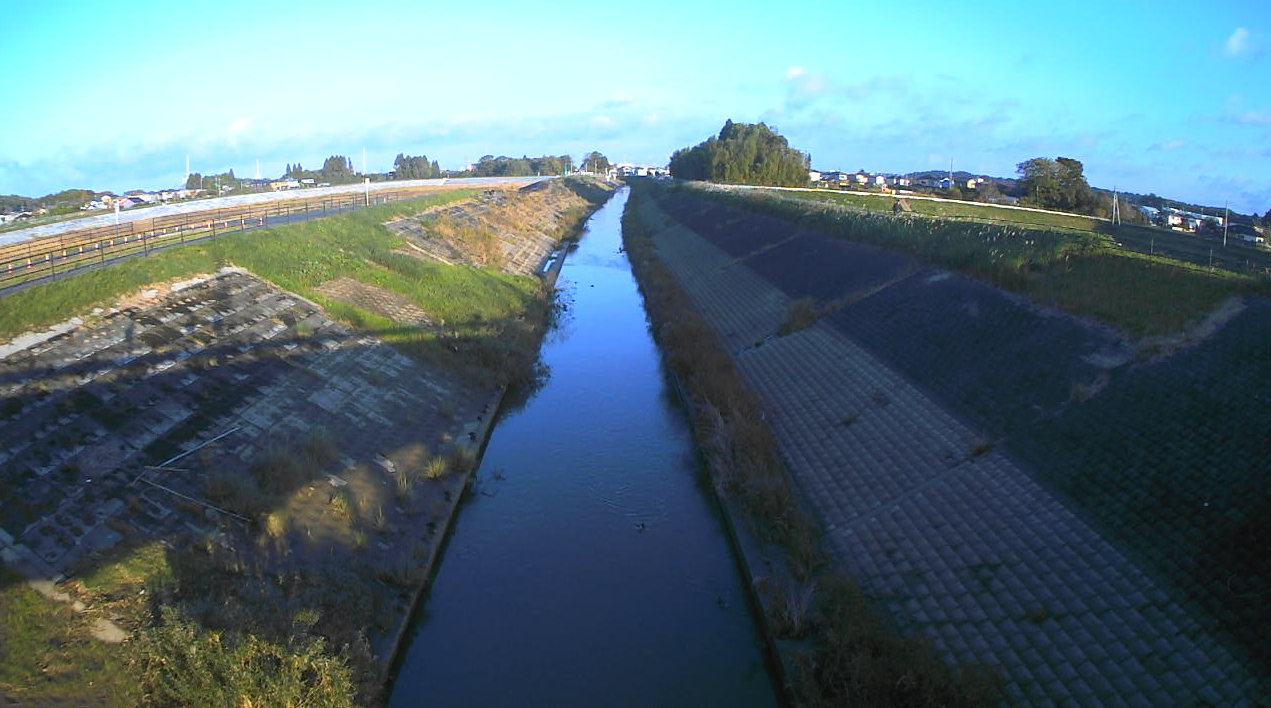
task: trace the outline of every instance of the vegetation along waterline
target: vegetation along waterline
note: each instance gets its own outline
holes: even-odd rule
[[[624,239],[652,321],[669,366],[683,384],[690,401],[694,433],[720,495],[737,499],[747,515],[747,524],[760,540],[774,545],[782,567],[763,570],[767,579],[758,591],[768,627],[775,636],[787,671],[790,695],[801,705],[831,706],[855,699],[871,705],[923,706],[950,705],[993,706],[999,694],[999,679],[990,671],[975,666],[951,667],[939,660],[927,641],[901,637],[871,605],[859,587],[826,566],[816,524],[802,509],[757,398],[740,377],[733,360],[695,308],[674,275],[660,261],[639,211],[652,185],[636,181],[624,217]]]

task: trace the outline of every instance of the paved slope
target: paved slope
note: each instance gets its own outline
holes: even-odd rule
[[[805,497],[823,519],[830,548],[845,570],[859,578],[908,630],[931,636],[950,659],[997,664],[1008,677],[1007,700],[1017,705],[1242,705],[1250,702],[1260,686],[1241,649],[1220,632],[1170,584],[1157,582],[1154,568],[1137,562],[1059,495],[988,443],[988,430],[957,408],[957,394],[935,396],[908,371],[876,353],[879,341],[862,342],[827,320],[784,338],[771,337],[800,284],[826,280],[791,277],[783,289],[737,260],[773,244],[811,240],[791,227],[762,237],[751,229],[727,251],[710,243],[727,237],[708,225],[713,237],[704,239],[646,203],[642,216],[655,230],[659,253],[736,356],[739,367],[766,404],[778,442]],[[890,296],[889,278],[903,268],[885,271],[860,270],[865,285],[882,281],[884,289],[860,301],[870,307]],[[1098,372],[1108,361],[1088,356],[1101,350],[1078,347],[1063,355]],[[926,271],[897,281],[917,288],[938,274]],[[993,384],[991,369],[977,379],[1004,392],[1021,383]],[[839,291],[849,293],[863,284],[844,280]],[[1042,389],[1035,400],[1046,401],[1052,387]],[[946,345],[976,347],[964,339]],[[809,257],[815,272],[827,268]]]

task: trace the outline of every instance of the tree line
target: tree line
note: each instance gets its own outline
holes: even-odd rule
[[[718,134],[695,146],[679,149],[671,156],[669,168],[673,176],[680,179],[703,180],[723,183],[780,186],[803,186],[809,182],[810,156],[790,147],[786,139],[764,123],[751,124],[735,123],[729,119]]]
[[[443,177],[442,171],[436,159],[430,162],[426,155],[416,156],[408,156],[400,153],[395,157],[393,175],[395,179],[427,179]]]
[[[557,175],[567,174],[573,171],[573,158],[568,155],[512,158],[507,156],[484,155],[473,165],[471,170],[453,173],[454,176],[472,176],[479,177]]]

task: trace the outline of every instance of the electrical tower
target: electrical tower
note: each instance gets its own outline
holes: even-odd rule
[[[1115,225],[1121,224],[1121,219],[1119,205],[1119,196],[1116,188],[1114,186],[1114,190],[1112,202],[1112,206],[1111,223]]]

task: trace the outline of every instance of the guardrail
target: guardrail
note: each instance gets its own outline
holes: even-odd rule
[[[425,187],[365,194],[352,193],[208,210],[125,222],[105,227],[97,227],[0,246],[0,293],[18,286],[129,257],[148,254],[152,251],[216,236],[332,214],[358,207],[386,203],[420,196],[436,187]]]

